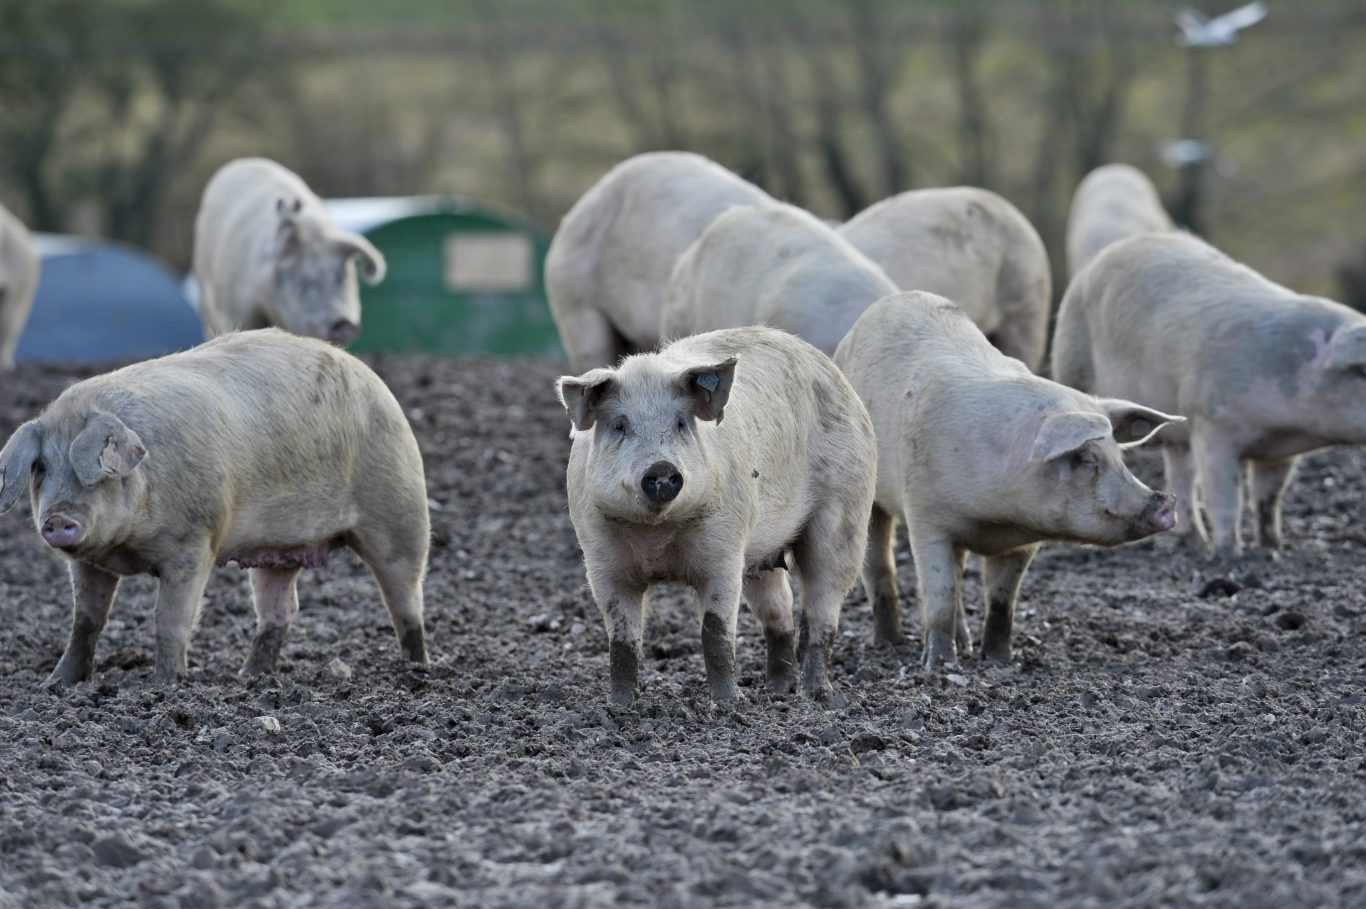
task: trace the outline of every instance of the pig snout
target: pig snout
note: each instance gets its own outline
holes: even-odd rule
[[[1176,501],[1174,495],[1167,493],[1159,493],[1152,498],[1140,517],[1138,530],[1146,534],[1167,531],[1173,529],[1177,522]]]
[[[350,319],[339,319],[330,326],[327,332],[327,340],[332,343],[342,345],[350,343],[358,334],[359,326]]]
[[[79,521],[65,514],[57,513],[49,516],[43,521],[40,532],[45,542],[52,547],[59,550],[68,549],[80,542],[84,534],[84,530]]]
[[[649,467],[642,477],[640,485],[644,496],[650,503],[660,505],[670,502],[677,497],[683,486],[683,476],[675,465],[667,461],[658,461]]]

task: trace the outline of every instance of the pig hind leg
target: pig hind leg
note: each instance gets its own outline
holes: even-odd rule
[[[899,610],[899,593],[893,551],[896,521],[887,511],[874,504],[868,526],[868,540],[862,575],[865,591],[871,602],[874,622],[874,643],[899,646],[904,640]]]
[[[427,552],[427,527],[425,521],[411,524],[412,531],[406,526],[401,530],[386,528],[367,528],[354,531],[350,542],[353,548],[370,569],[378,584],[383,602],[389,613],[402,656],[407,661],[423,664],[429,662],[425,640],[422,581],[425,572]]]
[[[248,659],[239,672],[244,676],[256,676],[273,671],[289,628],[298,612],[297,579],[300,568],[252,568],[250,573],[253,601],[257,619],[257,627]]]
[[[829,661],[836,638],[843,600],[858,578],[866,545],[866,511],[837,507],[833,502],[813,515],[792,548],[797,573],[801,587],[802,613],[806,641],[799,690],[803,694],[820,699],[827,697],[833,690],[828,678]]]
[[[1284,493],[1288,487],[1298,460],[1294,457],[1275,461],[1252,461],[1249,468],[1249,484],[1256,517],[1256,541],[1259,546],[1272,549],[1280,548],[1282,540],[1281,506]]]
[[[74,562],[69,565],[74,604],[72,628],[68,645],[58,664],[44,683],[44,687],[51,687],[60,683],[71,684],[89,679],[93,672],[97,644],[110,612],[120,580],[118,576],[83,562]]]
[[[1015,551],[983,558],[983,586],[985,595],[986,609],[982,645],[982,655],[984,659],[1007,662],[1012,658],[1011,639],[1017,596],[1024,575],[1038,548],[1026,547]]]
[[[745,578],[742,585],[743,597],[763,626],[767,650],[767,685],[770,691],[777,693],[790,692],[795,684],[797,660],[792,590],[786,570],[766,570],[757,572],[757,576]]]

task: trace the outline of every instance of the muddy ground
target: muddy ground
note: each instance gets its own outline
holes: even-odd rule
[[[645,693],[634,710],[608,706],[605,638],[587,590],[562,488],[568,425],[550,394],[560,364],[381,358],[375,364],[409,411],[426,457],[435,534],[426,605],[433,664],[423,671],[403,665],[367,570],[347,552],[300,581],[302,608],[276,676],[244,683],[236,674],[253,630],[245,571],[219,569],[208,590],[187,683],[170,690],[150,686],[153,585],[145,578],[126,581],[100,648],[96,680],[59,693],[38,690],[65,643],[70,608],[63,565],[40,543],[23,504],[0,520],[0,906],[534,906],[1312,906],[1366,904],[1366,530],[1358,519],[1366,493],[1362,454],[1342,451],[1308,458],[1287,505],[1288,549],[1279,561],[1249,561],[1229,584],[1198,594],[1218,574],[1165,538],[1111,551],[1055,546],[1041,556],[1024,582],[1014,665],[991,668],[970,660],[947,672],[926,674],[913,647],[895,654],[871,649],[868,603],[854,591],[832,669],[841,702],[831,710],[762,690],[762,634],[751,615],[741,616],[742,703],[720,709],[707,703],[696,619],[678,591],[657,597],[646,638]],[[0,431],[6,436],[78,373],[26,366],[0,381]],[[976,576],[969,581],[973,622],[981,622]]]

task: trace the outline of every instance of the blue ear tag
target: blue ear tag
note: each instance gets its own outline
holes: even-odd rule
[[[720,381],[719,375],[715,373],[709,373],[697,377],[696,382],[709,392],[714,392],[719,385]]]

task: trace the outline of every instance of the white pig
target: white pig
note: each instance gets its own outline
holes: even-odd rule
[[[604,618],[610,644],[611,699],[619,704],[633,701],[638,683],[646,592],[657,581],[681,581],[696,590],[702,613],[702,646],[711,697],[721,701],[735,697],[735,635],[741,595],[765,628],[769,690],[790,690],[797,674],[792,590],[783,571],[788,559],[801,584],[806,649],[801,676],[801,692],[822,699],[830,690],[827,669],[843,599],[859,574],[873,489],[876,452],[872,427],[861,402],[829,358],[798,338],[770,328],[753,327],[710,332],[674,342],[658,353],[630,356],[618,366],[560,378],[558,392],[574,426],[567,478],[570,514],[584,554],[589,584]]]
[[[232,330],[275,327],[345,346],[359,333],[361,314],[354,260],[359,260],[361,275],[368,285],[381,282],[387,265],[379,252],[364,236],[339,229],[323,203],[297,175],[272,160],[245,157],[225,164],[207,184],[196,221],[193,269],[199,286],[199,305],[207,338]]]
[[[866,307],[897,289],[879,267],[848,243],[837,231],[801,209],[774,201],[732,208],[717,218],[679,259],[670,279],[661,326],[663,337],[672,338],[723,328],[763,324],[796,334],[829,356]]]
[[[1079,184],[1072,201],[1067,224],[1066,246],[1070,276],[1074,276],[1105,247],[1119,240],[1142,233],[1171,231],[1175,228],[1153,184],[1143,172],[1128,164],[1110,164],[1093,169]]]
[[[298,607],[296,580],[301,568],[322,565],[333,548],[350,547],[371,567],[406,660],[426,662],[421,588],[428,548],[428,514],[422,460],[402,410],[383,382],[359,360],[320,341],[269,329],[227,334],[193,349],[78,382],[66,390],[36,418],[20,426],[0,452],[0,512],[9,509],[29,488],[34,520],[44,541],[68,560],[75,603],[70,643],[47,683],[75,683],[91,676],[98,641],[122,575],[150,574],[157,578],[155,678],[164,683],[186,674],[189,639],[212,567],[234,561],[250,570],[258,626],[243,675],[270,672]]]
[[[632,157],[609,171],[566,214],[550,245],[545,265],[545,281],[549,305],[574,371],[612,365],[623,355],[654,349],[660,341],[660,322],[667,280],[679,256],[716,217],[732,206],[757,202],[769,198],[763,191],[704,157],[684,152],[653,152]]]
[[[1041,238],[1023,214],[1000,195],[972,186],[907,191],[871,206],[841,227],[841,235],[880,267],[899,289],[929,291],[952,299],[1004,354],[1018,358],[1035,372],[1042,365],[1047,337],[1052,282],[1049,261]]]
[[[1128,395],[1189,418],[1189,424],[1162,431],[1168,488],[1179,497],[1181,520],[1207,538],[1222,559],[1241,549],[1242,466],[1247,465],[1259,544],[1273,549],[1281,544],[1281,501],[1299,455],[1332,445],[1366,443],[1366,316],[1330,300],[1298,294],[1272,282],[1191,235],[1160,232],[1133,237],[1108,247],[1081,271],[1068,288],[1057,319],[1052,365],[1057,380],[1101,395]],[[1198,504],[1208,512],[1212,528],[1206,534]]]
[[[39,272],[39,259],[30,234],[24,224],[0,204],[0,370],[7,370],[13,367],[14,352],[31,310]]]
[[[1009,660],[1016,597],[1024,574],[1041,542],[1056,540],[1114,546],[1172,528],[1176,518],[1172,496],[1150,490],[1125,467],[1121,448],[1139,442],[1175,417],[1126,401],[1099,399],[1032,374],[1021,361],[1000,354],[954,303],[933,294],[912,291],[882,299],[867,310],[840,346],[835,358],[869,409],[878,437],[877,487],[863,582],[873,603],[877,639],[890,644],[902,640],[892,542],[896,521],[907,523],[924,617],[924,661],[931,667],[971,648],[962,605],[962,577],[966,552],[982,554],[986,605],[982,653],[988,659]]]

